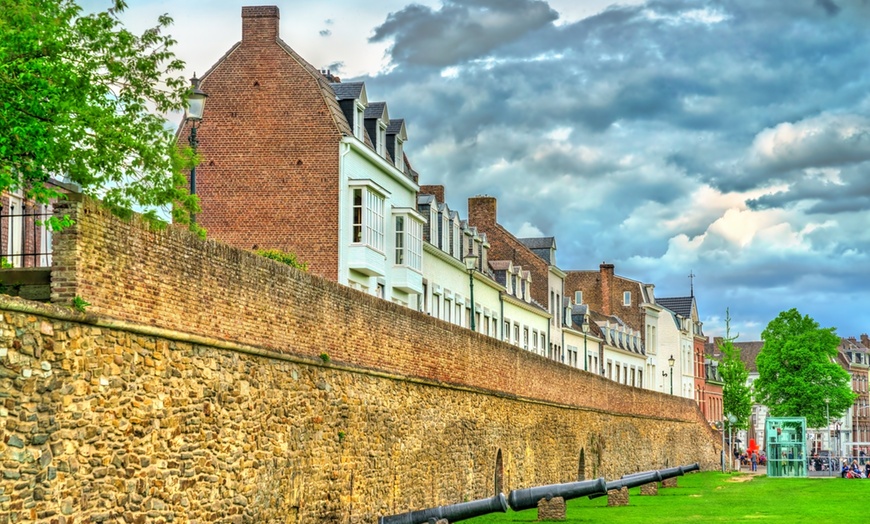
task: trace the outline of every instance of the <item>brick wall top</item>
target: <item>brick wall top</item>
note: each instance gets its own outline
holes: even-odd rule
[[[693,421],[702,419],[695,402],[623,385],[569,367],[493,339],[258,256],[212,240],[204,241],[177,227],[155,232],[137,218],[127,221],[118,219],[92,201],[65,202],[59,211],[70,214],[76,225],[55,235],[55,265],[52,272],[65,277],[53,285],[53,300],[64,303],[76,295],[91,303],[88,313],[257,346],[274,351],[317,359],[325,353],[335,362],[546,401],[621,413]]]
[[[444,185],[421,185],[419,192],[421,194],[430,194],[435,196],[437,202],[441,203],[445,203],[444,196]]]

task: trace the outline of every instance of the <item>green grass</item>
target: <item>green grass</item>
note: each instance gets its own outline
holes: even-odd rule
[[[745,482],[735,481],[746,475],[706,472],[679,477],[677,488],[659,489],[658,496],[640,496],[638,488],[630,489],[629,507],[607,507],[606,496],[591,500],[585,497],[567,502],[567,523],[645,524],[662,522],[695,524],[748,522],[759,523],[835,523],[870,522],[866,504],[870,490],[870,480],[829,478],[773,479],[763,476],[756,476]],[[513,512],[509,509],[507,514],[498,513],[464,521],[471,524],[537,522],[537,509]]]

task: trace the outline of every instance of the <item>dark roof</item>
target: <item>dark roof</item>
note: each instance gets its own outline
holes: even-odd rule
[[[330,84],[336,96],[339,100],[352,99],[357,99],[359,98],[364,87],[364,82],[350,82],[346,83],[332,83]]]
[[[518,238],[519,242],[520,242],[530,249],[548,249],[555,248],[555,237],[538,237],[534,238]]]
[[[692,319],[692,307],[694,298],[690,296],[688,297],[655,298],[656,304],[660,305],[686,318]]]
[[[385,112],[386,102],[370,102],[367,106],[365,110],[364,117],[365,119],[376,118],[382,118]]]
[[[398,134],[401,130],[404,123],[404,119],[391,119],[388,125],[386,132],[387,135]]]

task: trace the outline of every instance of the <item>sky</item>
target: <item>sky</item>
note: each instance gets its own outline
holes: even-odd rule
[[[726,308],[738,341],[759,340],[762,329],[782,311],[795,308],[846,338],[870,332],[870,30],[870,0],[679,0],[610,2],[605,0],[447,0],[355,2],[348,0],[264,1],[281,9],[281,38],[312,64],[350,81],[365,81],[370,101],[386,101],[392,118],[405,118],[408,134],[405,152],[423,184],[444,184],[448,206],[467,216],[467,197],[483,194],[498,197],[499,222],[517,237],[555,236],[558,266],[564,270],[596,270],[602,262],[613,263],[619,275],[654,285],[657,297],[689,296],[691,283],[707,336],[724,336]],[[122,19],[129,28],[142,31],[167,12],[174,20],[175,53],[188,64],[186,74],[204,73],[241,37],[241,6],[259,3],[222,0],[195,3],[130,0]],[[85,0],[80,4],[89,10],[108,8],[108,0]]]

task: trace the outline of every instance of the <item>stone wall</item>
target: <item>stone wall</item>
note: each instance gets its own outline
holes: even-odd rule
[[[63,303],[78,295],[92,304],[84,314],[58,304],[44,305],[13,298],[0,299],[0,466],[0,522],[376,522],[376,516],[493,496],[497,457],[501,456],[503,490],[576,480],[578,476],[615,478],[631,468],[649,469],[699,461],[704,469],[717,468],[717,443],[691,401],[619,385],[242,251],[194,238],[181,230],[151,231],[135,221],[118,221],[90,202],[69,202],[65,211],[75,215],[76,227],[55,236],[54,299]]]

